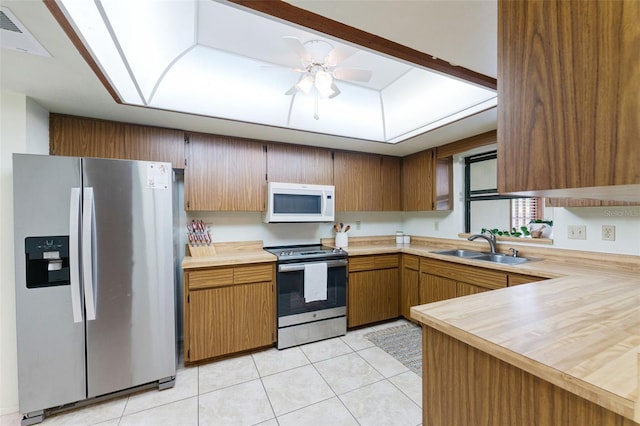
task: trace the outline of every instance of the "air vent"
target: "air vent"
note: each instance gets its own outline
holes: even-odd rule
[[[52,57],[47,51],[17,18],[7,7],[0,7],[0,44],[2,48],[47,57]]]
[[[15,32],[22,33],[22,32],[5,13],[4,11],[0,11],[0,29]]]

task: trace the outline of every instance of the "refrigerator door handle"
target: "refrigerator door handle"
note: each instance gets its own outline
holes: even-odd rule
[[[71,187],[71,193],[69,219],[69,223],[70,229],[69,234],[69,257],[70,279],[71,297],[73,317],[74,323],[79,323],[83,321],[80,287],[79,258],[80,218],[80,187]]]
[[[86,317],[87,321],[96,320],[96,306],[94,282],[93,269],[93,263],[94,205],[94,195],[92,187],[85,187],[83,193],[82,242],[83,277]]]

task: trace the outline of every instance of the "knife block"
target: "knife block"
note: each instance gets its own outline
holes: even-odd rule
[[[198,246],[189,244],[188,246],[191,257],[212,257],[216,255],[216,251],[213,244],[207,245],[202,245]]]

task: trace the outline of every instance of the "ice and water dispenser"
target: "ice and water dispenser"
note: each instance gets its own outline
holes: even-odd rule
[[[29,237],[25,238],[26,269],[26,280],[27,288],[35,288],[66,285],[70,285],[69,260],[69,236],[48,236],[46,237]]]

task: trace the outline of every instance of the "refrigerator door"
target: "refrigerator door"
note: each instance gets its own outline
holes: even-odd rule
[[[73,242],[69,235],[78,235],[78,230],[70,231],[70,219],[79,219],[79,202],[75,202],[76,212],[70,212],[73,191],[78,195],[81,184],[81,162],[79,158],[42,156],[37,155],[13,154],[15,267],[18,375],[20,412],[24,414],[81,400],[86,399],[84,327],[82,305],[75,308],[78,322],[74,322],[74,308],[72,304],[72,288],[80,289],[79,282],[70,285],[68,276],[79,278],[79,270],[69,272],[69,263],[79,268],[79,259],[72,254],[78,252],[78,241]],[[59,274],[66,269],[67,280]],[[74,298],[79,302],[81,297],[79,293]]]
[[[83,159],[84,203],[83,231],[84,247],[88,236],[92,237],[90,253],[83,252],[85,272],[91,270],[92,277],[85,276],[85,299],[87,307],[87,356],[88,396],[91,397],[175,376],[175,318],[173,264],[172,168],[170,164],[119,160]],[[90,193],[94,203],[87,202]]]

